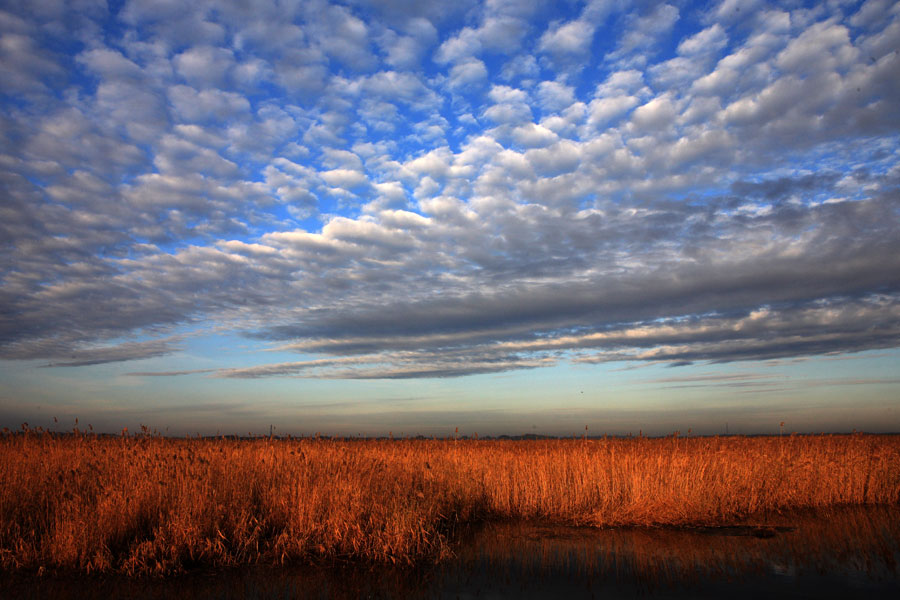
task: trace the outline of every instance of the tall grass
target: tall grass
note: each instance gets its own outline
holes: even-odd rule
[[[276,440],[176,439],[147,436],[41,435],[34,432],[0,437],[0,567],[8,570],[37,569],[166,574],[199,565],[223,566],[240,564],[343,560],[411,563],[442,558],[450,553],[449,540],[456,525],[484,519],[535,519],[594,526],[712,525],[734,523],[759,513],[848,504],[897,504],[900,500],[900,437],[864,435],[767,438],[689,438],[523,441],[347,441],[324,439]]]

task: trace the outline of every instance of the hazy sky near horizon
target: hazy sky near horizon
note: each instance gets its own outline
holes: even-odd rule
[[[783,420],[791,430],[900,430],[900,3],[883,0],[814,2],[414,1],[34,0],[0,3],[0,424],[86,421],[110,430],[141,423],[172,432],[267,432],[270,424],[287,433],[517,433],[695,431],[772,432]]]

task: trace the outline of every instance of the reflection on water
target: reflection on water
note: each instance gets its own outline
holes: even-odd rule
[[[477,542],[464,546],[454,567],[459,575],[470,574],[470,579],[503,578],[506,595],[524,597],[546,597],[556,590],[571,597],[630,597],[637,594],[658,597],[756,597],[763,593],[768,596],[846,597],[851,593],[864,592],[900,598],[900,508],[881,508],[833,510],[827,514],[771,518],[741,527],[677,530],[673,529],[589,530],[516,524],[494,526],[476,535]]]
[[[731,597],[740,599],[760,596],[842,598],[854,595],[900,598],[900,506],[837,509],[824,514],[769,517],[738,527],[694,529],[620,529],[602,530],[539,525],[531,523],[493,524],[462,534],[455,560],[424,569],[369,569],[356,567],[257,569],[197,574],[163,580],[130,580],[122,578],[17,578],[0,583],[0,597],[21,598],[258,599],[355,598],[628,598],[637,596],[659,598]]]

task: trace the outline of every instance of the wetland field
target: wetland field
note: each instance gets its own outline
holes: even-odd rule
[[[100,436],[82,432],[64,435],[30,431],[0,436],[0,566],[8,593],[21,597],[88,597],[87,588],[99,594],[150,598],[189,597],[521,597],[549,595],[627,597],[637,592],[667,597],[727,593],[740,580],[743,592],[801,593],[821,597],[855,590],[888,597],[900,590],[900,436],[866,434],[522,440],[399,440],[171,438],[149,435]]]

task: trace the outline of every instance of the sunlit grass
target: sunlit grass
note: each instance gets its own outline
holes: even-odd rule
[[[166,574],[199,565],[222,566],[245,564],[342,560],[411,563],[448,557],[454,526],[483,519],[538,519],[562,523],[601,526],[716,525],[736,522],[756,513],[851,504],[897,504],[900,500],[900,437],[857,435],[815,436],[514,441],[271,439],[173,439],[144,435],[113,438],[82,434],[61,436],[30,432],[0,437],[0,565],[7,570],[37,569]]]

